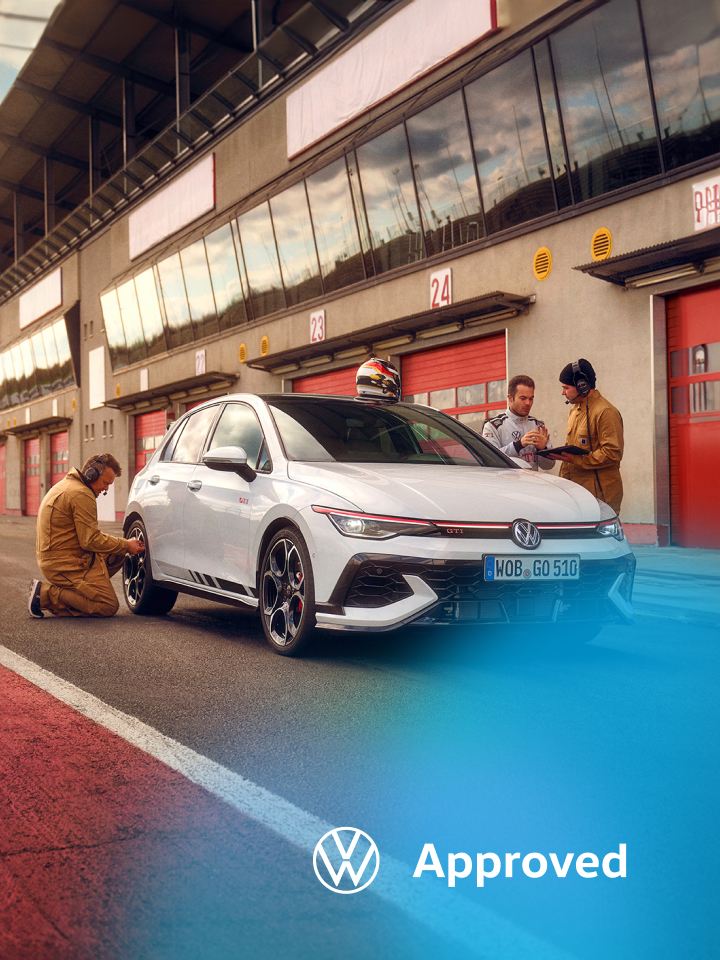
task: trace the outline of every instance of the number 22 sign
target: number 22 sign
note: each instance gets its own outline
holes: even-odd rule
[[[310,342],[313,343],[324,341],[326,335],[325,328],[325,310],[321,310],[310,313]]]
[[[430,277],[430,305],[431,309],[452,305],[452,277],[451,268],[447,268],[442,270],[432,273]]]

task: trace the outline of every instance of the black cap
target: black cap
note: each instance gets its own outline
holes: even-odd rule
[[[579,360],[567,364],[562,370],[559,376],[560,383],[571,386],[576,386],[576,380],[584,378],[589,384],[591,389],[595,387],[596,381],[596,375],[592,364],[586,359],[580,358]],[[573,369],[574,364],[579,371],[579,375]]]

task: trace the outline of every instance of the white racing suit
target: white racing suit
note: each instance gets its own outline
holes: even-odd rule
[[[483,427],[482,436],[508,456],[522,459],[529,463],[533,470],[537,470],[539,465],[542,469],[548,470],[553,468],[555,461],[542,456],[535,446],[531,444],[523,447],[520,442],[521,438],[529,431],[544,427],[544,422],[531,416],[525,417],[518,416],[508,408],[505,412],[486,421]]]

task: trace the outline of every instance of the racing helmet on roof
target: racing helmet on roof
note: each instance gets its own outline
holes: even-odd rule
[[[401,392],[401,386],[400,373],[391,362],[374,357],[361,364],[356,373],[356,387],[358,397],[367,399],[376,398],[392,401],[399,401]]]

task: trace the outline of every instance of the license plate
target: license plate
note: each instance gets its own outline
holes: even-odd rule
[[[485,582],[547,580],[578,580],[580,573],[580,561],[578,556],[571,555],[547,557],[528,557],[485,555],[483,559],[484,563],[484,578]]]

